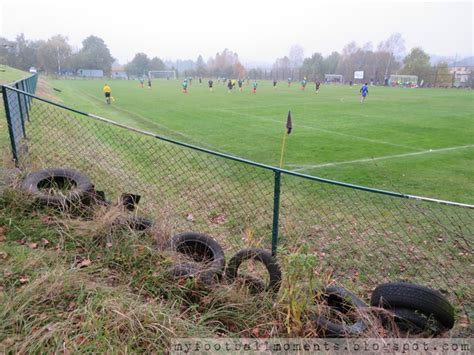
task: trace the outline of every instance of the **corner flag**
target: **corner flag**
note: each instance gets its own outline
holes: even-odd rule
[[[289,111],[288,114],[286,126],[287,130],[287,134],[289,135],[291,133],[292,129],[292,124],[291,111]]]

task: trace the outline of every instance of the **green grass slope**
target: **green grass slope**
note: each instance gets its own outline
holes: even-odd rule
[[[27,77],[31,75],[32,74],[7,66],[2,66],[4,65],[0,66],[0,85],[3,84],[7,84],[18,80]]]

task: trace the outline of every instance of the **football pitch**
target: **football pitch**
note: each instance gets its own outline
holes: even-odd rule
[[[293,130],[286,142],[283,168],[322,177],[373,187],[467,203],[474,203],[474,92],[465,90],[425,89],[401,89],[370,86],[368,99],[363,105],[359,101],[359,86],[323,85],[317,95],[311,82],[303,92],[297,82],[290,87],[281,80],[274,90],[270,81],[260,81],[255,96],[249,84],[240,93],[238,87],[229,94],[226,86],[214,79],[214,91],[210,92],[205,79],[201,85],[195,78],[186,95],[181,92],[181,81],[154,80],[152,89],[140,88],[137,81],[109,81],[115,101],[109,106],[105,104],[102,92],[103,80],[50,80],[51,86],[60,90],[53,93],[63,104],[182,141],[264,163],[278,166],[280,159],[280,151],[288,110],[292,112]]]

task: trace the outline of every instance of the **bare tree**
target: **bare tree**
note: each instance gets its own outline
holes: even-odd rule
[[[392,54],[397,58],[399,58],[403,56],[405,51],[405,42],[400,33],[395,33],[391,35],[390,36],[390,37],[384,41],[380,42],[377,49],[380,51],[387,52]]]
[[[292,68],[298,68],[302,65],[304,58],[304,50],[302,46],[298,45],[293,45],[290,49],[289,53],[289,57]]]
[[[378,48],[378,52],[384,52],[388,54],[386,59],[385,74],[385,78],[388,78],[388,75],[391,71],[391,67],[394,63],[393,59],[400,59],[404,55],[405,49],[405,42],[400,33],[394,33],[386,40],[379,43]]]
[[[272,67],[272,71],[274,72],[274,78],[276,79],[283,78],[286,76],[290,76],[291,64],[290,59],[286,56],[282,57],[284,58],[278,58],[275,62]]]
[[[64,70],[71,55],[72,51],[71,47],[68,43],[68,38],[64,36],[60,35],[56,35],[47,40],[46,42],[42,43],[38,49],[37,54],[38,63],[41,68],[48,73],[56,73],[60,75],[62,70]]]

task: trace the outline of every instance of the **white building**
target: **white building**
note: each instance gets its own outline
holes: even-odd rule
[[[454,86],[458,87],[460,86],[462,87],[469,86],[469,82],[471,74],[472,68],[470,67],[460,66],[456,66],[454,67],[450,67],[449,69],[450,73],[455,75],[454,82]]]
[[[103,75],[103,70],[93,69],[78,69],[77,72],[77,76],[85,77],[90,78],[103,78],[104,74]]]
[[[120,65],[117,61],[115,61],[112,66],[111,77],[113,79],[120,79],[127,80],[128,78],[128,76],[125,70],[124,66]]]

